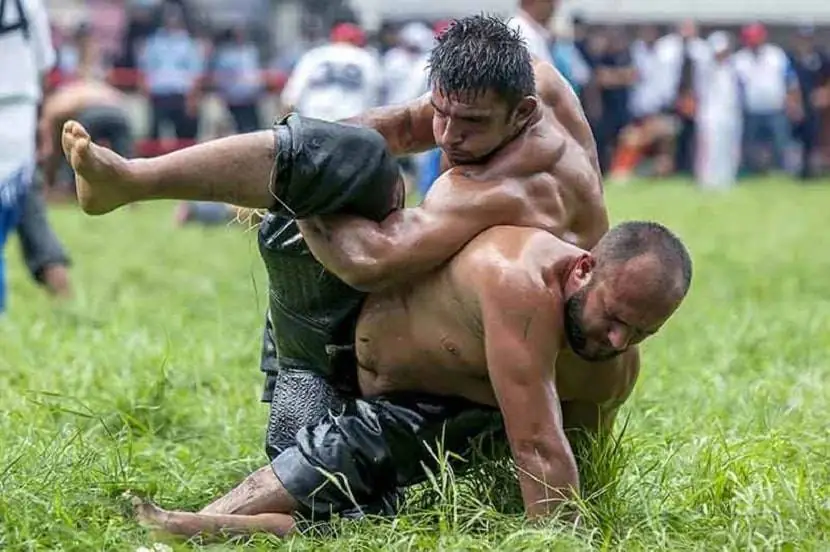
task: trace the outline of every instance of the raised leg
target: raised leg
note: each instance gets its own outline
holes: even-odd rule
[[[275,201],[269,186],[273,169],[276,149],[274,132],[263,131],[229,137],[207,142],[154,158],[128,160],[107,148],[94,144],[85,128],[75,121],[68,121],[63,127],[62,144],[64,154],[75,172],[78,200],[83,210],[90,215],[104,214],[126,204],[145,200],[166,199],[214,201],[261,209],[272,207]]]

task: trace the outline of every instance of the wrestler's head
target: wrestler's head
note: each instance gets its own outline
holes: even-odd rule
[[[437,145],[444,151],[452,165],[483,163],[496,151],[518,135],[536,111],[535,82],[530,55],[521,36],[499,19],[482,16],[472,16],[455,21],[438,38],[429,58],[429,78],[434,109],[433,130]]]
[[[692,278],[692,262],[688,252],[680,240],[664,226],[651,222],[626,222],[611,229],[590,253],[584,254],[575,261],[565,285],[565,334],[570,348],[581,358],[591,361],[609,360],[657,332],[675,311],[687,294]]]

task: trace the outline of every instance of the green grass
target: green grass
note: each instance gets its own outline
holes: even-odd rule
[[[830,227],[830,186],[802,187],[787,183],[757,182],[725,194],[704,194],[680,183],[648,184],[609,190],[608,201],[614,219],[649,218],[667,223],[687,241],[696,262],[692,293],[662,334],[645,344],[642,376],[617,426],[627,423],[620,445],[585,473],[591,492],[580,528],[525,524],[502,473],[492,471],[478,479],[457,481],[447,472],[439,473],[399,519],[335,525],[333,534],[279,540],[257,537],[246,546],[265,549],[283,545],[294,550],[399,550],[420,548],[449,550],[696,549],[830,550]],[[267,411],[260,403],[259,344],[266,286],[253,235],[236,228],[173,230],[170,204],[159,204],[92,219],[64,206],[51,216],[73,255],[77,297],[72,305],[54,306],[26,277],[13,242],[7,253],[11,267],[11,308],[0,329],[0,545],[5,550],[133,550],[154,540],[132,521],[121,494],[128,489],[151,497],[167,507],[190,509],[203,505],[263,463],[262,440]],[[198,545],[173,543],[173,547],[187,549]]]

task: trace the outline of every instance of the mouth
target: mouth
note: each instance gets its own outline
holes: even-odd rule
[[[451,162],[456,163],[470,163],[476,160],[474,156],[466,152],[459,151],[453,150],[448,150],[444,153],[446,153],[447,157]]]

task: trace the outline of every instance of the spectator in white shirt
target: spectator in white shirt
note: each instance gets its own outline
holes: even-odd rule
[[[46,10],[41,0],[19,0],[12,2],[0,1],[0,315],[5,309],[5,287],[4,246],[8,235],[19,222],[24,199],[31,186],[36,162],[36,136],[38,104],[42,99],[44,78],[56,62]]]
[[[282,92],[282,102],[286,111],[296,111],[302,115],[328,121],[335,121],[352,117],[378,105],[380,100],[382,84],[382,73],[378,57],[365,48],[366,40],[365,34],[361,28],[351,23],[340,23],[332,29],[330,43],[313,49],[302,56]]]
[[[410,80],[418,65],[432,47],[433,41],[433,33],[431,29],[422,23],[409,23],[399,31],[397,45],[383,55],[383,64],[385,99],[385,104],[400,104],[412,100]]]
[[[767,30],[761,23],[747,25],[742,31],[742,39],[745,47],[735,54],[735,63],[744,93],[745,120],[744,137],[744,167],[751,172],[758,172],[761,168],[765,145],[771,143],[775,167],[784,170],[786,152],[791,141],[791,130],[787,109],[794,105],[800,105],[798,82],[793,66],[783,49],[767,42]]]
[[[552,37],[549,27],[559,0],[521,0],[519,9],[515,16],[509,19],[507,23],[510,27],[519,31],[525,40],[528,49],[532,55],[553,65],[553,60],[551,51]]]
[[[679,126],[676,142],[675,161],[675,169],[681,173],[692,174],[694,166],[695,121],[694,102],[696,84],[697,65],[709,55],[709,46],[698,34],[698,27],[694,21],[686,20],[679,24],[676,32],[663,37],[656,43],[660,58],[666,66],[667,77],[665,93],[666,105],[677,115]]]
[[[614,155],[609,181],[624,182],[631,177],[642,158],[648,155],[654,157],[654,175],[660,177],[668,175],[673,169],[673,143],[675,128],[671,116],[665,112],[668,105],[667,92],[674,84],[673,75],[669,72],[657,46],[660,30],[654,25],[642,25],[638,32],[638,37],[631,46],[631,56],[637,77],[631,89],[628,105],[631,116],[631,122],[623,131]]]
[[[740,164],[743,114],[740,85],[732,54],[731,38],[724,32],[715,32],[707,38],[713,53],[706,62],[702,62],[699,68],[696,117],[697,139],[697,152],[695,168],[695,176],[699,185],[706,188],[725,188],[734,185]]]

